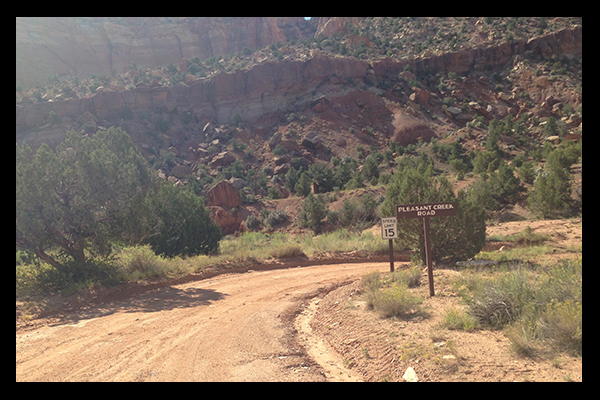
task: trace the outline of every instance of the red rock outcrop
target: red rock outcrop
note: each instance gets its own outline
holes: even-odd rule
[[[406,146],[410,144],[414,144],[421,140],[428,142],[437,135],[427,126],[419,120],[408,115],[400,110],[396,110],[393,115],[393,119],[391,124],[393,128],[391,136],[391,140],[396,142],[402,146]]]
[[[549,58],[552,54],[571,56],[577,56],[582,54],[582,27],[577,27],[573,29],[564,29],[551,34],[530,39],[505,43],[496,46],[482,47],[447,53],[422,59],[401,61],[384,60],[374,62],[372,65],[376,76],[383,76],[396,75],[403,71],[408,63],[417,74],[428,71],[432,73],[443,72],[455,72],[459,74],[463,74],[472,70],[483,70],[489,67],[494,68],[504,65],[515,55],[531,51],[536,54]]]
[[[226,181],[222,181],[207,191],[208,206],[219,206],[229,208],[234,208],[242,205],[241,198],[239,190],[234,187],[230,182]]]
[[[432,72],[461,72],[505,65],[514,55],[529,51],[542,56],[550,51],[556,54],[577,55],[582,53],[582,28],[578,27],[525,41],[517,41],[500,45],[449,53],[420,60],[382,60],[369,63],[363,60],[326,55],[316,50],[306,57],[292,61],[266,61],[246,69],[239,69],[229,73],[222,72],[209,78],[169,87],[139,85],[131,90],[101,90],[90,97],[48,102],[24,101],[16,105],[16,124],[17,140],[34,142],[42,137],[47,143],[54,133],[48,123],[48,116],[53,115],[58,119],[77,121],[80,115],[89,113],[98,119],[98,126],[128,113],[138,116],[145,114],[184,112],[199,126],[204,126],[209,122],[220,124],[229,124],[237,113],[245,123],[258,125],[255,134],[260,136],[265,121],[278,121],[278,113],[308,105],[324,119],[339,118],[341,112],[347,115],[361,114],[372,121],[381,132],[387,131],[388,136],[403,144],[420,137],[427,141],[433,134],[424,124],[411,123],[405,124],[405,117],[392,119],[392,113],[377,95],[360,94],[352,87],[384,80],[389,76],[398,76],[409,63],[417,74],[428,69]],[[214,36],[215,44],[224,34],[218,27],[232,22],[222,18],[209,21],[202,18],[185,24],[194,23],[197,35],[201,27],[212,25],[205,34]],[[271,40],[281,39],[286,33],[276,33],[277,17],[263,17],[276,19],[264,21],[266,27],[250,36]],[[415,93],[415,101],[427,106],[426,93]],[[247,33],[257,29],[256,21],[245,20]],[[293,21],[287,21],[286,34],[293,35]],[[343,118],[338,125],[350,129],[350,119]],[[337,98],[339,109],[334,108],[328,103],[330,98]],[[64,126],[56,129],[57,140],[65,133]],[[355,130],[361,141],[368,143],[368,138]],[[227,46],[215,45],[225,52]],[[233,40],[238,46],[243,42]],[[313,105],[316,97],[321,100]],[[135,29],[143,30],[141,25]]]
[[[247,216],[248,212],[240,206],[242,204],[239,190],[234,187],[229,181],[222,181],[207,191],[207,197],[208,201],[207,205],[211,213],[211,217],[221,228],[222,234],[227,235],[239,231],[241,224]]]
[[[109,120],[118,117],[125,109],[132,113],[153,112],[168,103],[189,110],[197,122],[205,124],[214,120],[220,124],[230,122],[234,114],[239,114],[244,122],[250,122],[261,118],[270,113],[285,110],[293,104],[297,104],[299,96],[309,97],[316,87],[326,85],[338,85],[350,79],[359,81],[364,79],[370,66],[367,62],[354,59],[332,58],[317,54],[313,57],[302,61],[279,62],[275,61],[259,64],[250,69],[218,74],[212,78],[199,80],[191,85],[180,85],[168,87],[156,87],[140,86],[130,90],[120,91],[101,91],[88,98],[68,99],[63,101],[31,103],[27,102],[16,105],[16,128],[17,134],[45,124],[51,110],[59,118],[67,117],[76,119],[79,115],[89,112],[98,118]]]
[[[234,211],[225,209],[225,208],[217,206],[209,206],[210,216],[221,229],[223,235],[228,235],[240,231],[242,225],[245,218],[249,215],[248,211],[242,208],[237,209]]]

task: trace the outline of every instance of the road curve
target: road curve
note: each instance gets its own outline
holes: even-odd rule
[[[316,381],[337,380],[332,371],[340,368],[322,368],[314,351],[304,348],[312,342],[305,337],[309,332],[300,332],[300,339],[293,320],[301,310],[300,304],[340,284],[349,283],[374,270],[389,271],[389,263],[353,263],[303,267],[222,275],[204,280],[159,288],[121,300],[102,304],[55,319],[35,329],[16,331],[16,381]],[[324,357],[331,364],[335,357]],[[328,349],[319,349],[320,355]]]

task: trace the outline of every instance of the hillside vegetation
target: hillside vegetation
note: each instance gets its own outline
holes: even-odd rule
[[[451,200],[459,203],[459,216],[449,221],[434,221],[434,254],[438,262],[476,257],[485,244],[485,221],[578,217],[582,211],[582,19],[578,17],[316,17],[296,29],[292,23],[269,44],[220,55],[187,57],[156,68],[142,68],[134,61],[123,71],[105,71],[90,78],[66,74],[48,77],[48,84],[32,88],[17,86],[17,264],[45,282],[57,272],[65,282],[122,281],[114,276],[115,259],[133,254],[141,265],[151,258],[149,270],[160,271],[164,258],[228,253],[220,234],[281,231],[292,236],[282,254],[307,254],[294,238],[344,230],[349,236],[375,225],[381,216],[392,216],[394,204]],[[415,262],[423,258],[422,228],[408,224],[396,247],[415,251]],[[199,28],[206,20],[189,18],[154,23]],[[209,193],[222,180],[230,182],[223,198]],[[111,279],[77,273],[84,264],[88,269]],[[143,32],[144,21],[135,21],[135,32]],[[124,26],[133,21],[111,21]]]

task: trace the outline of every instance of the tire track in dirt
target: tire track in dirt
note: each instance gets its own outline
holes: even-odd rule
[[[384,271],[390,267],[385,263],[353,263],[262,271],[217,276],[209,279],[165,286],[114,301],[109,301],[38,321],[34,328],[16,330],[16,381],[325,381],[323,369],[309,356],[296,338],[297,332],[292,319],[284,318],[293,310],[297,310],[306,299],[326,292],[340,283],[358,280],[362,275],[375,269]]]
[[[310,357],[322,367],[325,375],[330,382],[362,382],[362,377],[348,369],[348,365],[344,365],[344,361],[327,342],[314,332],[311,326],[311,322],[317,311],[319,300],[311,300],[300,315],[296,318],[296,328],[299,333],[299,341],[305,349]]]

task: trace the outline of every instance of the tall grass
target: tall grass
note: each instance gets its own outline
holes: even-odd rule
[[[221,240],[219,254],[211,256],[181,257],[166,258],[156,255],[149,246],[143,246],[119,248],[117,245],[108,259],[92,259],[83,266],[67,264],[60,270],[43,263],[39,265],[31,264],[22,255],[17,259],[16,278],[17,294],[22,296],[60,291],[68,287],[71,293],[95,285],[111,286],[122,282],[138,282],[163,277],[171,278],[214,268],[224,269],[244,267],[271,259],[282,259],[362,250],[368,253],[386,254],[388,243],[369,233],[351,232],[344,229],[339,231],[315,237],[309,234],[299,235],[291,235],[277,232],[272,234],[254,232],[246,233],[236,237],[230,236]]]
[[[404,284],[395,283],[390,287],[384,288],[380,290],[373,292],[372,296],[373,296],[372,302],[374,310],[378,311],[383,318],[398,317],[400,318],[409,315],[418,311],[423,299],[414,295],[408,291],[408,287]]]
[[[529,356],[549,347],[555,351],[578,355],[582,355],[582,259],[562,261],[537,273],[533,273],[524,267],[503,274],[486,281],[479,281],[469,291],[462,285],[459,292],[467,304],[469,313],[480,325],[493,329],[503,329],[517,353]]]
[[[388,242],[381,240],[381,238],[374,235],[370,232],[349,232],[346,228],[341,230],[326,234],[314,237],[310,235],[305,235],[301,244],[304,251],[307,255],[312,256],[330,252],[339,253],[355,251],[363,251],[376,254],[387,254],[388,250]]]
[[[360,285],[365,294],[368,307],[373,309],[379,313],[383,319],[393,317],[401,318],[409,316],[420,311],[420,306],[424,300],[409,291],[409,283],[418,286],[420,283],[420,269],[416,268],[419,272],[419,278],[418,282],[414,277],[415,275],[414,270],[406,272],[398,271],[390,275],[386,280],[382,282],[380,273],[376,271],[362,277]]]

